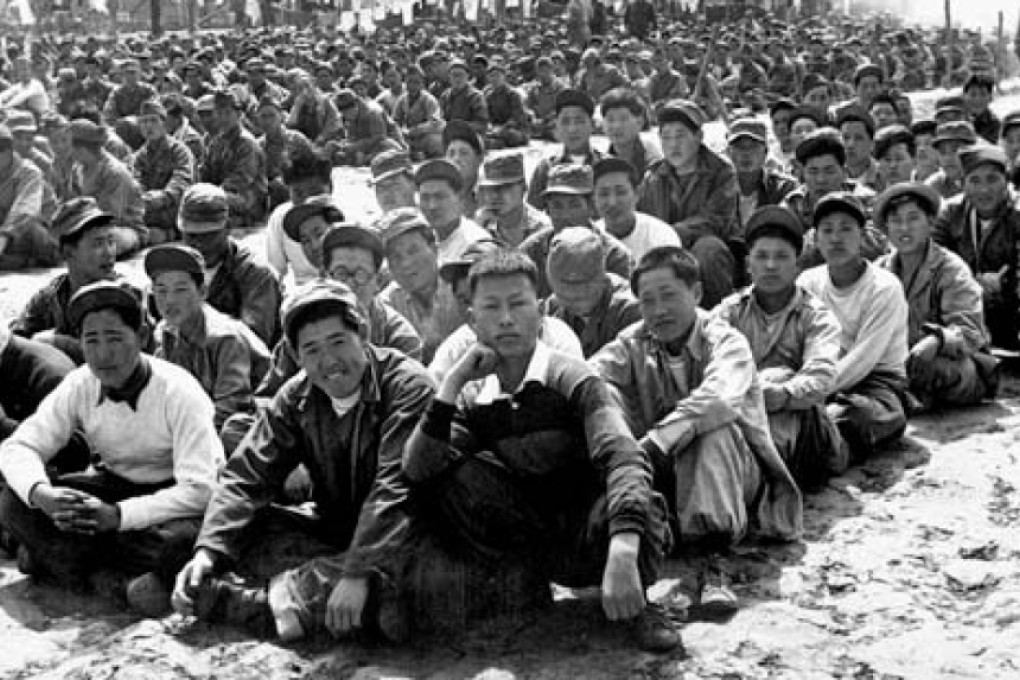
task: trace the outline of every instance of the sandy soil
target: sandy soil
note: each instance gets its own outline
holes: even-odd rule
[[[783,678],[869,680],[958,678],[1005,679],[1020,677],[1020,486],[1020,381],[1014,371],[1006,380],[999,403],[914,419],[903,441],[806,499],[804,540],[788,546],[741,546],[726,564],[745,607],[725,625],[690,621],[683,629],[687,653],[661,657],[635,652],[623,632],[602,622],[596,600],[560,593],[554,610],[537,621],[495,621],[461,637],[423,640],[403,649],[320,642],[291,648],[253,641],[234,631],[211,628],[173,616],[160,620],[141,620],[93,598],[30,584],[9,560],[0,561],[0,677],[88,679],[257,678],[474,678],[721,679]],[[0,315],[11,314],[50,273],[37,272],[0,277]],[[678,586],[687,571],[684,563],[673,561],[651,595],[681,615]],[[361,173],[338,173],[338,191],[344,206],[372,204]],[[1018,101],[1012,97],[996,103],[1000,114]],[[124,263],[125,273],[138,278],[138,263]],[[930,108],[931,94],[918,100],[918,109]],[[244,238],[257,248],[260,238],[256,233]]]

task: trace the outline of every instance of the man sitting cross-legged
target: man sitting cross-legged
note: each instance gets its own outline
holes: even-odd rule
[[[802,489],[818,486],[832,474],[842,473],[847,464],[846,450],[835,424],[826,412],[825,401],[834,383],[840,348],[840,326],[834,315],[818,300],[797,285],[797,259],[803,244],[803,234],[799,218],[786,207],[767,206],[754,211],[745,227],[751,286],[725,299],[712,313],[742,332],[748,341],[759,373],[772,439],[795,480]]]
[[[655,465],[658,484],[668,499],[679,530],[678,544],[691,554],[699,568],[697,591],[691,595],[700,614],[709,618],[731,615],[739,605],[718,562],[719,555],[750,532],[789,541],[799,536],[802,522],[801,495],[770,438],[767,414],[751,350],[746,339],[734,328],[698,309],[702,285],[698,262],[689,251],[671,245],[650,250],[640,261],[631,279],[644,319],[628,328],[589,361],[606,382],[624,411],[631,429]]]
[[[223,451],[213,425],[213,405],[198,383],[183,369],[140,352],[145,331],[143,306],[133,290],[112,282],[100,282],[81,288],[71,300],[69,314],[72,324],[81,329],[82,348],[87,365],[74,370],[0,447],[0,470],[9,485],[0,496],[0,524],[21,544],[19,566],[28,573],[52,577],[64,585],[91,585],[105,594],[125,597],[137,611],[156,616],[169,608],[169,583],[187,560],[223,460]],[[77,430],[82,430],[96,462],[86,471],[49,478],[44,467],[69,443]]]
[[[515,251],[498,251],[474,263],[469,274],[473,323],[478,339],[447,374],[405,448],[403,470],[419,497],[427,528],[445,538],[448,550],[469,565],[468,572],[494,573],[508,563],[519,563],[528,575],[569,586],[602,585],[602,606],[610,620],[634,620],[638,643],[644,649],[667,652],[681,644],[678,632],[654,605],[645,604],[645,588],[653,584],[670,539],[663,500],[652,489],[652,470],[649,461],[631,436],[603,381],[583,361],[556,352],[537,339],[542,318],[536,293],[537,273],[530,258]]]
[[[242,625],[257,634],[292,640],[327,631],[335,636],[363,627],[378,626],[380,592],[392,585],[403,539],[411,528],[406,513],[407,490],[400,468],[404,445],[433,394],[432,384],[421,364],[393,350],[375,347],[367,342],[367,325],[356,296],[340,283],[318,280],[296,289],[282,307],[284,331],[304,370],[283,386],[228,462],[211,502],[192,559],[180,572],[173,595],[174,609],[203,619]],[[287,478],[298,465],[305,465],[312,479],[313,514],[301,516],[270,505]],[[273,577],[267,588],[248,587],[220,576],[231,567],[250,567],[267,553],[278,558],[262,568]],[[290,555],[272,546],[289,541],[300,555]],[[389,638],[404,637],[399,627],[381,630]]]

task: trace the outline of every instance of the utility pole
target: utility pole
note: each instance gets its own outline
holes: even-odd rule
[[[151,23],[150,32],[153,37],[162,35],[161,17],[161,0],[150,0],[150,13]]]
[[[944,6],[946,33],[946,48],[947,52],[946,59],[946,70],[945,79],[943,86],[948,89],[952,86],[954,46],[955,41],[952,27],[951,4],[951,0],[945,0]]]

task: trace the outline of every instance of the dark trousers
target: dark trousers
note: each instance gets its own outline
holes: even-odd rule
[[[826,409],[835,422],[841,435],[849,447],[853,462],[859,462],[874,454],[879,446],[901,438],[906,428],[907,420],[904,402],[905,379],[894,375],[872,373],[859,383],[848,390],[831,395]]]
[[[100,569],[111,569],[132,576],[154,571],[169,585],[190,558],[201,522],[201,517],[174,520],[138,531],[114,532],[90,536],[60,531],[41,510],[30,508],[7,487],[0,495],[0,523],[22,545],[27,548],[34,561],[43,572],[65,585],[81,585],[89,574]],[[53,479],[53,485],[78,489],[109,503],[115,503],[125,499],[153,493],[168,485],[138,485],[107,472],[91,470],[63,475]]]

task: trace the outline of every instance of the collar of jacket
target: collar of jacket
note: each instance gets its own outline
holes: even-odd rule
[[[703,357],[700,339],[703,333],[703,328],[707,318],[707,312],[697,308],[695,321],[692,326],[685,344],[685,347],[695,361],[700,361]],[[647,322],[643,322],[638,335],[642,342],[650,346],[652,353],[656,354],[665,364],[670,354],[664,345],[648,327]]]

